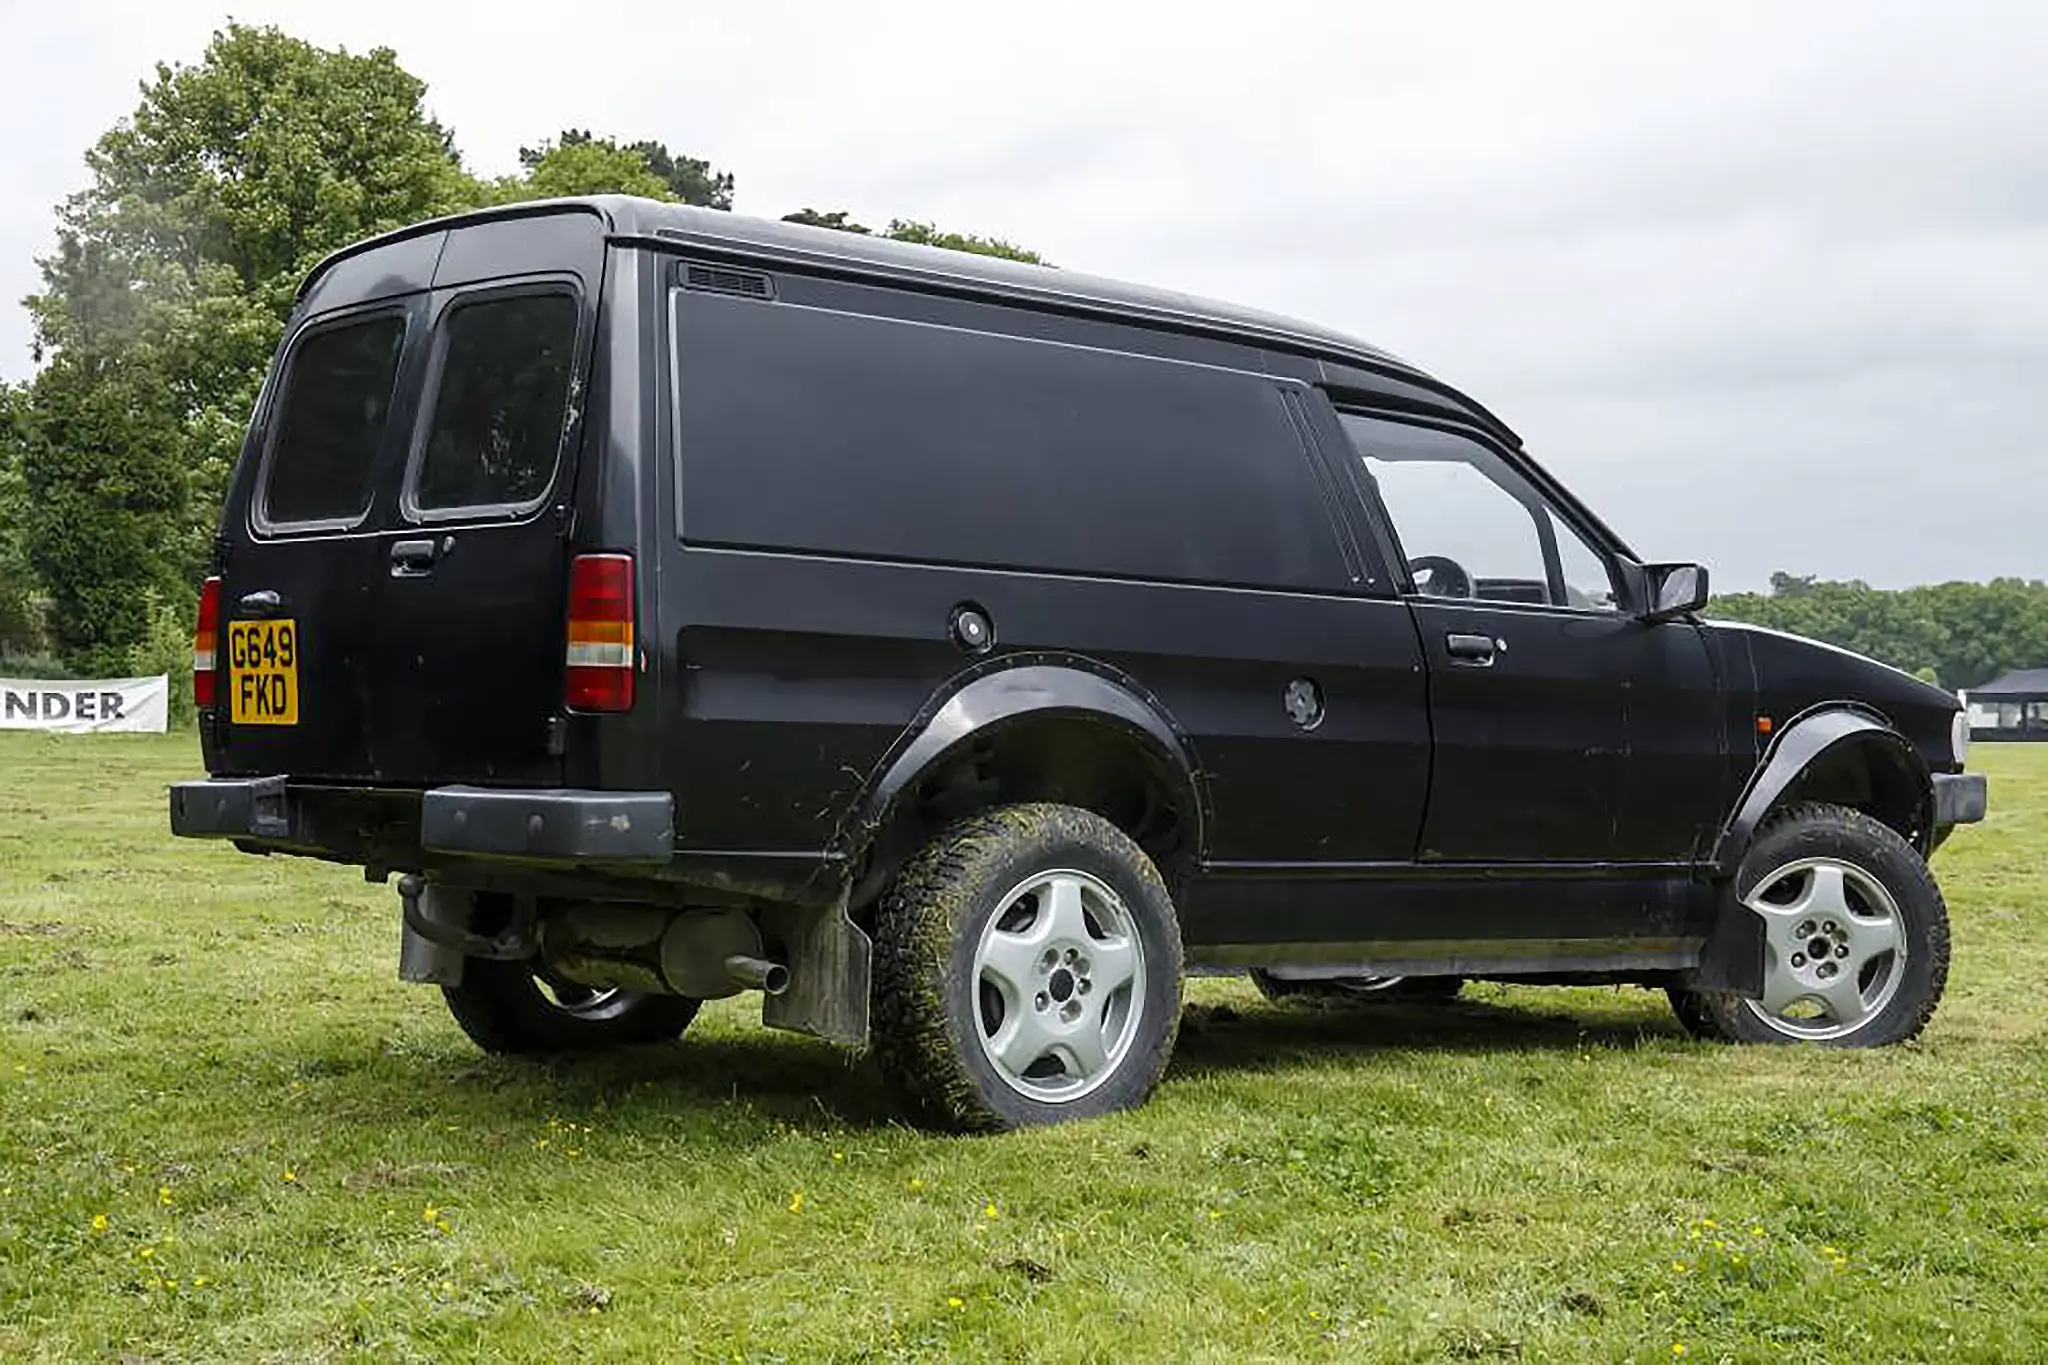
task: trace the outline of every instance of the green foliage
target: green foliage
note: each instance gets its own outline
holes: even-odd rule
[[[168,707],[170,724],[183,729],[197,721],[192,692],[193,635],[196,613],[196,598],[188,592],[153,589],[144,592],[146,631],[130,648],[121,676],[145,677],[163,674],[168,678]]]
[[[459,166],[448,132],[424,113],[425,86],[382,47],[364,55],[318,48],[275,29],[231,25],[216,33],[198,64],[158,67],[137,108],[87,152],[91,183],[59,207],[57,249],[41,262],[45,287],[29,299],[42,369],[31,386],[17,444],[29,500],[20,532],[28,561],[49,597],[55,645],[79,671],[120,671],[152,630],[151,591],[172,602],[190,597],[247,418],[301,278],[324,255],[355,240],[476,202],[481,191]]]
[[[941,230],[931,224],[911,220],[893,219],[882,235],[892,239],[1035,264],[1049,264],[1037,253],[1002,239]]]
[[[879,235],[889,239],[1037,264],[1049,264],[1037,253],[1002,239],[942,230],[929,223],[902,219],[893,219]],[[852,219],[848,210],[823,211],[807,207],[783,216],[784,221],[872,236],[874,230]]]
[[[27,395],[13,385],[0,384],[0,656],[31,652],[40,645],[33,606],[34,581],[27,554],[28,492],[23,467],[26,444]]]
[[[1895,590],[1878,590],[1859,580],[1833,581],[1775,573],[1770,594],[1730,594],[1714,598],[1709,614],[1804,635],[1857,651],[1957,690],[1979,685],[2010,669],[2048,665],[2048,583],[2006,577],[1985,584],[1954,582]]]
[[[615,172],[631,172],[640,188],[604,185],[599,177],[591,176],[592,188],[547,192],[552,193],[626,193],[723,210],[732,209],[734,178],[731,173],[714,171],[706,160],[676,154],[660,141],[644,140],[624,145],[582,129],[566,129],[554,141],[519,149],[519,161],[537,183],[549,162],[569,155],[563,166],[583,165],[595,170],[600,164],[609,164]],[[580,148],[598,149],[599,159],[586,161],[576,154]]]
[[[54,350],[131,341],[137,328],[160,335],[179,329],[151,325],[158,307],[197,307],[197,300],[235,289],[282,318],[300,278],[322,255],[365,236],[450,210],[474,199],[474,185],[461,171],[448,132],[424,113],[425,84],[401,69],[389,48],[359,55],[316,47],[277,30],[232,24],[215,34],[200,62],[187,66],[159,65],[136,110],[99,140],[85,157],[93,182],[59,208],[59,250],[43,262],[45,290],[30,300],[42,346]],[[210,265],[226,275],[206,279]]]
[[[183,431],[172,417],[163,377],[148,365],[109,360],[93,363],[68,350],[37,376],[21,466],[29,502],[25,539],[28,561],[50,596],[50,628],[60,655],[88,675],[125,673],[131,653],[149,634],[152,594],[189,593],[190,565],[174,552],[183,537],[189,490]]]
[[[579,141],[543,144],[537,149],[523,148],[520,155],[526,174],[497,182],[492,196],[496,202],[600,194],[625,194],[670,201],[677,198],[669,183],[653,171],[642,153],[607,140],[584,137]]]

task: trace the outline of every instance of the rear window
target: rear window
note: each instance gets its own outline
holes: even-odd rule
[[[521,506],[543,495],[551,482],[562,443],[572,375],[578,316],[577,300],[563,292],[498,297],[456,304],[445,319],[441,375],[414,491],[414,505],[422,510]]]
[[[372,468],[389,413],[404,331],[403,319],[388,315],[312,332],[300,341],[290,365],[270,461],[263,507],[266,521],[281,524],[351,522],[366,512],[371,494]]]

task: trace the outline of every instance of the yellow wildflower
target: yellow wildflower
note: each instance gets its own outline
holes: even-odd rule
[[[913,1177],[908,1182],[908,1188],[912,1193],[920,1192],[926,1187],[923,1178]]]
[[[91,1229],[95,1234],[107,1232],[110,1222],[108,1216],[104,1212],[94,1215],[91,1221]]]
[[[1000,1216],[997,1205],[991,1201],[985,1205],[983,1213],[985,1218],[994,1219]]]
[[[194,1276],[192,1282],[194,1288],[203,1288],[210,1284],[210,1278],[205,1276]]]
[[[296,1173],[293,1168],[287,1167],[282,1172],[280,1177],[283,1183],[296,1183],[297,1179]]]
[[[169,1207],[173,1201],[172,1189],[168,1186],[160,1186],[158,1192],[158,1201],[160,1206]]]
[[[948,1301],[948,1306],[954,1309],[959,1309],[964,1307],[964,1300],[957,1296],[949,1296]]]
[[[1674,1357],[1684,1357],[1688,1352],[1688,1348],[1684,1343],[1674,1342],[1671,1348],[1671,1352]]]
[[[788,1204],[788,1211],[793,1214],[800,1213],[803,1207],[805,1198],[802,1190],[793,1191]]]

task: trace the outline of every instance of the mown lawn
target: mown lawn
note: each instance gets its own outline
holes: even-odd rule
[[[738,1002],[711,1008],[683,1044],[592,1062],[512,1065],[475,1053],[432,992],[395,981],[396,897],[339,869],[171,841],[164,828],[163,785],[198,768],[189,738],[0,736],[0,1359],[1028,1359],[2025,1360],[2048,1350],[2048,748],[1980,749],[1994,813],[1937,857],[1957,925],[1949,999],[1921,1044],[1880,1054],[1709,1047],[1682,1038],[1660,997],[1641,991],[1473,987],[1467,1003],[1346,1013],[1266,1005],[1241,982],[1198,982],[1175,1068],[1148,1109],[1112,1120],[984,1140],[937,1139],[895,1125],[868,1070],[824,1045],[762,1031]]]

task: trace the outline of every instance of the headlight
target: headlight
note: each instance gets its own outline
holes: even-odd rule
[[[1953,757],[1959,769],[1965,763],[1970,741],[1970,725],[1967,708],[1956,711],[1952,721],[1951,740]]]

